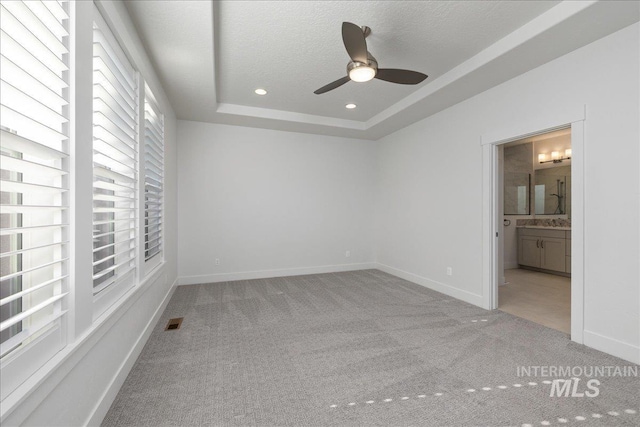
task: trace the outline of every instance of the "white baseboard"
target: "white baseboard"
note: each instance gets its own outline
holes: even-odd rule
[[[583,335],[584,341],[584,345],[620,358],[636,364],[640,364],[640,347],[611,338],[589,331],[585,330]]]
[[[471,304],[481,307],[483,307],[483,299],[481,295],[474,294],[436,281],[420,276],[380,263],[376,263],[377,268],[382,271],[387,273],[412,282],[436,291]]]
[[[370,263],[344,264],[294,268],[241,272],[200,275],[186,276],[182,276],[178,278],[178,285],[188,285],[243,280],[259,279],[314,274],[351,271],[377,268],[377,264],[372,262]]]
[[[147,341],[160,317],[171,299],[176,288],[178,279],[176,278],[172,285],[167,292],[162,302],[153,315],[136,341],[107,388],[88,419],[86,425],[91,426],[99,426],[103,420],[116,397],[120,389]]]

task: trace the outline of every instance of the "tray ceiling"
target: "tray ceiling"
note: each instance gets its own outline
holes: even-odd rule
[[[233,124],[312,133],[376,139],[630,24],[638,21],[638,2],[484,1],[480,2],[418,1],[147,1],[125,2],[179,119]],[[364,83],[351,82],[324,95],[313,95],[314,90],[345,75],[348,57],[342,44],[340,28],[344,20],[371,27],[372,33],[367,39],[368,47],[382,68],[407,68],[428,74],[430,78],[416,86],[399,85],[377,80]],[[253,92],[257,88],[265,88],[269,94],[260,97]],[[357,103],[357,109],[349,110],[343,106],[349,103]]]

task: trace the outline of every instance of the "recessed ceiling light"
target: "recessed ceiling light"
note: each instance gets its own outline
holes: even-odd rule
[[[267,93],[268,92],[264,89],[258,88],[260,89],[256,89],[254,92],[259,95],[266,95]]]
[[[354,109],[358,106],[356,104],[350,103],[345,105],[345,108],[350,109]]]

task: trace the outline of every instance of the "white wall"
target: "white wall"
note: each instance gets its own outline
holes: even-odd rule
[[[68,345],[33,376],[2,402],[2,425],[61,426],[98,425],[102,420],[143,346],[170,296],[177,277],[177,264],[176,121],[175,116],[122,3],[105,1],[101,5],[112,28],[117,32],[129,55],[151,88],[165,114],[165,202],[165,263],[141,285],[137,286],[96,321],[92,321],[91,304],[84,304],[72,313],[73,323]],[[79,92],[75,99],[88,100],[88,104],[76,105],[79,110],[76,138],[79,142],[91,140],[91,30],[92,2],[76,2],[79,49],[85,53],[78,57],[77,68],[89,71],[76,88]],[[76,203],[89,206],[89,213],[76,222],[77,228],[91,220],[91,164],[77,166],[88,171],[89,198]],[[71,296],[81,300],[79,293],[87,290],[87,282],[76,276]],[[89,302],[92,301],[91,282],[88,281]],[[88,243],[90,257],[91,239]]]
[[[639,23],[626,28],[384,138],[378,142],[379,189],[376,252],[383,269],[479,305],[482,299],[482,157],[480,138],[509,122],[534,117],[556,105],[587,104],[587,117],[585,123],[585,298],[584,339],[585,344],[636,362],[640,362],[640,275],[638,269],[639,251],[640,184],[639,169]],[[446,266],[453,266],[453,276],[445,276]]]
[[[179,221],[178,256],[180,283],[185,284],[317,272],[367,268],[373,260],[373,232],[372,225],[375,183],[375,143],[370,141],[186,121],[178,122],[178,169]],[[345,257],[345,251],[350,251],[351,257]]]

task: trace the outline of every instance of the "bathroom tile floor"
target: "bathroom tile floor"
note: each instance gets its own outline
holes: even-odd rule
[[[522,269],[510,269],[505,271],[507,284],[499,287],[499,310],[569,334],[570,328],[571,282],[570,278],[544,273]]]

